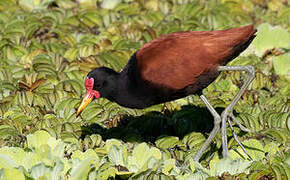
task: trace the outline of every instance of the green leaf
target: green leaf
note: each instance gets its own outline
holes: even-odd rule
[[[127,157],[127,151],[125,146],[121,146],[120,149],[116,146],[114,145],[113,144],[110,148],[108,155],[110,161],[116,165],[118,165],[125,166]]]
[[[25,151],[21,148],[17,147],[2,147],[0,150],[0,159],[7,159],[8,160],[4,160],[6,162],[0,163],[0,167],[6,163],[8,163],[9,166],[14,167],[18,167],[16,166],[21,165],[23,160],[26,155]],[[3,166],[2,166],[2,167],[6,168]],[[2,160],[0,160],[1,162]]]
[[[202,146],[202,145],[205,141],[205,138],[203,134],[195,132],[193,132],[191,133],[186,135],[182,140],[183,143],[187,145],[190,149],[194,148],[197,149]]]
[[[265,152],[269,153],[266,155],[268,156],[274,156],[278,151],[279,153],[279,145],[274,142],[270,142],[266,144],[264,148]]]
[[[178,137],[170,136],[166,136],[164,137],[160,137],[155,143],[158,148],[166,149],[168,148],[172,148],[177,145],[181,146],[184,145],[180,142]]]
[[[0,164],[1,162],[0,166],[0,170],[2,168],[10,168],[8,169],[15,167],[19,166],[18,165],[15,160],[10,157],[6,155],[0,154]]]
[[[40,131],[37,131],[33,134],[31,134],[27,135],[27,143],[29,148],[36,148],[36,149],[40,147],[42,145],[48,144],[47,143],[48,141],[51,136],[50,135],[48,132],[42,130],[38,130]]]
[[[61,172],[62,172],[64,168],[64,164],[59,160],[60,161],[57,161],[55,165],[50,174],[50,180],[58,180],[62,178],[60,178],[61,176]]]
[[[31,11],[35,9],[46,9],[49,3],[53,1],[54,0],[41,0],[43,1],[35,0],[20,0],[19,5],[23,8],[27,10]]]
[[[255,139],[249,139],[251,140],[246,140],[242,142],[243,145],[253,160],[259,161],[265,157],[265,149],[260,141],[259,141]],[[235,160],[242,158],[244,159],[248,159],[247,155],[244,153],[240,146],[238,146],[238,147],[229,151],[229,157],[230,157]]]
[[[168,159],[164,161],[162,167],[162,173],[164,173],[166,175],[175,175],[179,174],[180,170],[175,166],[176,162],[176,160],[174,159]],[[176,172],[173,172],[174,171]]]
[[[16,180],[14,179],[21,180],[25,180],[25,177],[21,171],[17,169],[4,169],[3,172],[2,177],[0,172],[0,177],[1,179],[10,180]]]
[[[71,158],[74,159],[78,158],[79,160],[83,160],[87,158],[93,158],[95,162],[98,162],[99,160],[99,158],[95,151],[91,149],[86,150],[85,152],[81,152],[80,150],[75,151],[72,155]]]
[[[114,145],[119,148],[122,144],[123,143],[119,140],[115,139],[108,139],[105,143],[105,148],[108,153],[113,145]]]
[[[6,138],[10,136],[14,136],[18,134],[19,132],[14,128],[8,125],[1,125],[0,128],[0,137],[2,138]],[[4,118],[7,114],[5,115],[4,113]]]
[[[81,161],[80,160],[77,164],[76,163],[73,167],[70,174],[71,174],[71,179],[74,180],[86,180],[89,172],[90,170],[90,165],[93,163],[94,159],[90,157],[85,159]]]
[[[251,162],[242,160],[242,159],[231,160],[230,158],[225,158],[217,161],[215,159],[216,163],[211,163],[211,168],[214,168],[215,170],[213,176],[220,176],[224,173],[227,172],[231,174],[232,175],[241,173],[246,172],[247,174],[247,169],[251,164]]]
[[[290,53],[286,53],[286,54],[281,55],[273,58],[273,62],[275,73],[279,75],[288,75],[289,77],[290,73],[290,66],[289,62],[290,58]]]
[[[47,173],[51,170],[50,169],[46,167],[43,163],[36,165],[31,168],[31,176],[35,179],[41,178],[47,175],[45,174]]]
[[[148,166],[149,167],[153,168],[157,162],[157,161],[161,159],[161,153],[158,149],[154,147],[150,148],[149,147],[146,143],[143,143],[139,144],[133,149],[132,156],[129,156],[128,160],[129,168],[131,171],[135,172],[139,170],[146,170]]]
[[[113,9],[122,1],[120,0],[104,0],[101,5],[102,8],[107,9]]]
[[[258,30],[257,35],[257,36],[253,41],[249,48],[242,54],[250,54],[248,53],[253,52],[256,54],[261,57],[267,49],[268,50],[274,48],[289,48],[290,46],[290,33],[286,30],[282,28],[279,26],[271,26],[271,25],[267,23],[262,23],[264,24],[259,25],[257,29]]]

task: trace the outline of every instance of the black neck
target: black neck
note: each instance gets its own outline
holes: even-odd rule
[[[123,106],[129,107],[132,108],[144,108],[148,106],[149,104],[151,105],[150,101],[152,101],[146,95],[147,93],[145,92],[146,88],[144,88],[144,83],[140,78],[137,65],[136,55],[136,51],[131,57],[127,64],[118,76],[118,95],[117,95],[115,100],[114,101]]]
[[[114,83],[116,88],[112,91],[110,96],[106,98],[119,104],[126,107],[140,109],[148,107],[152,105],[161,103],[171,99],[171,96],[164,96],[164,93],[160,89],[156,88],[155,89],[153,84],[149,84],[142,79],[139,73],[139,70],[137,65],[136,52],[131,56],[129,61],[122,71],[115,76],[117,77]],[[166,94],[171,95],[168,91]]]

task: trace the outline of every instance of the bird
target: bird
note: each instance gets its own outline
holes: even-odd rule
[[[204,144],[194,157],[194,160],[199,160],[206,149],[220,130],[222,134],[223,154],[224,157],[228,156],[228,150],[226,138],[226,121],[231,118],[236,121],[233,116],[232,112],[235,105],[255,76],[253,66],[226,66],[227,63],[234,59],[249,46],[255,37],[257,31],[252,24],[246,26],[222,30],[204,31],[188,31],[176,32],[161,36],[143,45],[142,47],[135,51],[121,72],[117,72],[107,67],[98,67],[89,72],[85,79],[85,83],[86,93],[77,111],[77,117],[92,100],[99,98],[105,98],[124,107],[137,109],[141,109],[182,98],[193,94],[199,95],[214,118],[214,127]],[[220,116],[201,92],[218,77],[221,71],[232,71],[244,71],[248,72],[248,78],[234,99]],[[243,131],[248,129],[238,124]],[[236,137],[237,142],[240,143]]]

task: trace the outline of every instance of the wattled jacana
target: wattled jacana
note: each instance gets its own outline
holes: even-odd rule
[[[85,82],[86,93],[76,115],[78,115],[93,99],[102,97],[126,107],[140,109],[181,98],[193,94],[201,95],[200,97],[214,117],[214,127],[209,136],[194,158],[197,162],[221,128],[223,151],[223,156],[226,157],[228,153],[226,130],[226,120],[232,129],[230,118],[232,118],[242,130],[247,130],[234,119],[232,111],[235,105],[254,77],[254,68],[251,66],[225,66],[228,62],[237,57],[240,53],[246,49],[255,37],[256,31],[252,25],[242,27],[224,30],[210,31],[193,31],[172,33],[158,38],[146,44],[134,53],[123,70],[119,73],[111,69],[104,67],[97,68],[88,73]],[[214,109],[204,95],[202,95],[202,90],[205,88],[218,77],[220,71],[245,71],[249,74],[248,78],[232,101],[220,115]],[[243,149],[247,153],[237,138],[234,133],[235,139]]]

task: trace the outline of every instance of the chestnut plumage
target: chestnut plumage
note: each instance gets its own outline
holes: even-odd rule
[[[135,52],[131,57],[127,64],[120,73],[105,67],[100,67],[93,70],[87,75],[86,84],[92,84],[90,88],[86,87],[87,92],[78,110],[77,115],[82,111],[93,98],[103,97],[117,103],[122,106],[139,109],[181,98],[193,94],[199,94],[215,118],[215,124],[220,124],[221,118],[210,105],[207,100],[202,94],[202,90],[205,88],[218,77],[220,71],[227,70],[244,70],[249,72],[249,78],[243,87],[235,98],[234,102],[230,104],[229,110],[226,114],[231,111],[245,89],[252,80],[254,76],[253,67],[225,67],[225,65],[236,57],[247,48],[255,37],[256,30],[253,25],[249,25],[243,27],[224,30],[208,31],[198,31],[178,32],[162,36],[146,44]],[[199,151],[203,151],[208,145],[216,134],[218,130],[213,130],[204,147]],[[195,160],[199,159],[202,153],[197,153]],[[223,142],[223,147],[227,148],[227,144]],[[227,137],[222,133],[223,139]],[[216,129],[220,128],[215,125]]]
[[[146,44],[137,51],[137,63],[141,78],[146,81],[159,86],[177,90],[183,89],[196,83],[200,77],[213,71],[216,71],[217,66],[224,65],[228,62],[233,59],[246,49],[255,36],[254,35],[255,31],[252,25],[243,27],[225,30],[211,31],[199,31],[179,32],[166,35],[161,37]]]

